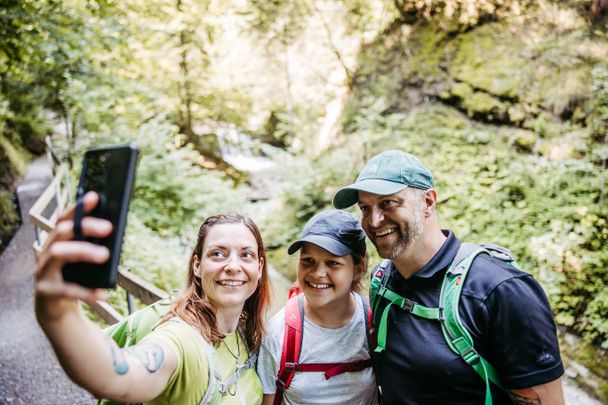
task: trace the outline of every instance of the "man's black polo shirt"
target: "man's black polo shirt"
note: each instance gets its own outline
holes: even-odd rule
[[[459,312],[462,322],[471,334],[476,349],[497,371],[506,389],[526,388],[553,381],[563,374],[555,326],[546,296],[540,285],[530,274],[518,270],[483,253],[474,260],[462,290]],[[447,346],[438,321],[419,318],[394,305],[389,312],[386,349],[382,354],[374,354],[385,404],[483,404],[485,396],[485,384],[478,374]],[[442,247],[426,265],[406,280],[392,267],[388,287],[397,293],[427,307],[438,307],[441,285],[445,273],[461,245],[452,232],[443,231],[448,236]],[[511,404],[505,393],[493,386],[493,404]],[[389,301],[381,299],[374,321],[378,325],[381,314]]]

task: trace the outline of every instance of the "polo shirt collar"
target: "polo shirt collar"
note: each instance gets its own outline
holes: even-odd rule
[[[454,235],[452,231],[448,230],[442,230],[442,232],[447,238],[439,250],[426,265],[412,275],[411,277],[423,278],[427,279],[432,277],[442,270],[449,266],[456,255],[460,247],[460,242]]]

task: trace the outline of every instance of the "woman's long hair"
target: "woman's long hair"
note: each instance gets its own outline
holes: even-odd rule
[[[201,259],[203,246],[210,229],[216,225],[224,224],[241,223],[249,229],[257,241],[258,259],[263,260],[262,274],[255,292],[246,300],[241,315],[238,328],[242,334],[250,351],[255,352],[259,351],[264,330],[264,317],[270,302],[270,291],[266,257],[262,237],[255,223],[249,218],[232,212],[212,216],[206,219],[200,227],[197,242],[188,264],[188,276],[185,290],[175,301],[170,312],[162,320],[166,320],[176,315],[201,331],[207,340],[217,346],[225,336],[217,329],[215,310],[212,304],[207,300],[201,284],[201,279],[194,275],[193,268],[195,257]]]

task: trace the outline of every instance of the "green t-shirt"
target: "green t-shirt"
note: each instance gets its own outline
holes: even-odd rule
[[[208,359],[207,354],[202,352],[203,348],[201,335],[186,323],[177,321],[169,321],[160,325],[143,340],[151,339],[160,340],[172,347],[176,354],[178,361],[176,369],[170,378],[167,385],[161,394],[154,400],[144,403],[148,405],[166,405],[171,404],[198,405],[205,394],[209,381]],[[261,404],[263,394],[260,380],[253,367],[243,372],[237,382],[235,389],[231,389],[220,401],[221,405],[254,404]],[[227,348],[227,345],[236,356],[237,338],[240,349],[239,364],[243,364],[249,357],[245,344],[237,333],[228,333],[222,343],[215,349],[221,366],[222,379],[226,380],[236,369],[237,365],[236,359]]]

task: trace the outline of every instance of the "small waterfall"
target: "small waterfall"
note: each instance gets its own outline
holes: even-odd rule
[[[275,166],[277,162],[265,155],[264,150],[272,147],[261,142],[242,132],[233,124],[211,121],[199,123],[195,126],[195,132],[201,134],[208,133],[212,133],[216,135],[221,153],[225,161],[240,170],[251,172],[255,172],[269,169]]]

